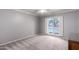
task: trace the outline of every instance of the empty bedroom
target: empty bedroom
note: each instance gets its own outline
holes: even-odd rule
[[[79,10],[77,9],[0,9],[0,50],[79,50]]]

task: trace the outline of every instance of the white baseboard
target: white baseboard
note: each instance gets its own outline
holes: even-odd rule
[[[32,37],[39,35],[37,34],[32,34],[34,35],[29,35],[25,37],[18,39],[11,41],[4,43],[0,44],[0,46],[1,46],[12,43],[13,42],[20,41],[18,40],[28,39]]]

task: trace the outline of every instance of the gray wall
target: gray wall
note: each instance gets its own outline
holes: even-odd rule
[[[79,40],[79,12],[77,12],[77,35],[76,35],[78,42]]]
[[[12,10],[1,10],[0,8],[0,43],[3,43],[11,41],[25,37],[32,34],[38,33],[38,19],[34,16],[29,15],[25,14]]]
[[[77,17],[76,19],[77,15],[76,17],[76,12],[74,12],[72,13],[65,14],[63,15],[64,17],[64,35],[65,39],[69,39],[70,37],[70,35],[71,37],[73,33],[73,36],[76,32],[77,34]]]
[[[74,34],[72,33],[77,33],[77,12],[70,12],[72,13],[59,14],[53,16],[64,16],[64,37],[65,39],[69,39],[70,35]],[[45,18],[43,17],[40,22],[41,25],[40,26],[41,30],[40,33],[45,34],[46,34],[45,31]]]
[[[77,12],[77,24],[78,30],[77,30],[79,34],[79,12]]]
[[[41,18],[40,19],[40,34],[46,34],[45,29],[45,18],[43,17]]]

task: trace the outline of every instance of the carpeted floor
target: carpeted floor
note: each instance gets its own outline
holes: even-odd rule
[[[68,48],[68,41],[64,40],[60,38],[50,36],[44,35],[39,35],[37,36],[32,38],[20,40],[12,43],[8,44],[2,46],[1,50],[67,50]]]

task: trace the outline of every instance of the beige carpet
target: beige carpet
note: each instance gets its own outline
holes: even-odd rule
[[[42,35],[38,35],[38,36],[28,39],[19,40],[19,41],[8,44],[7,44],[1,47],[3,48],[0,49],[5,50],[67,50],[68,48],[68,41],[66,41],[60,38],[50,36]]]

